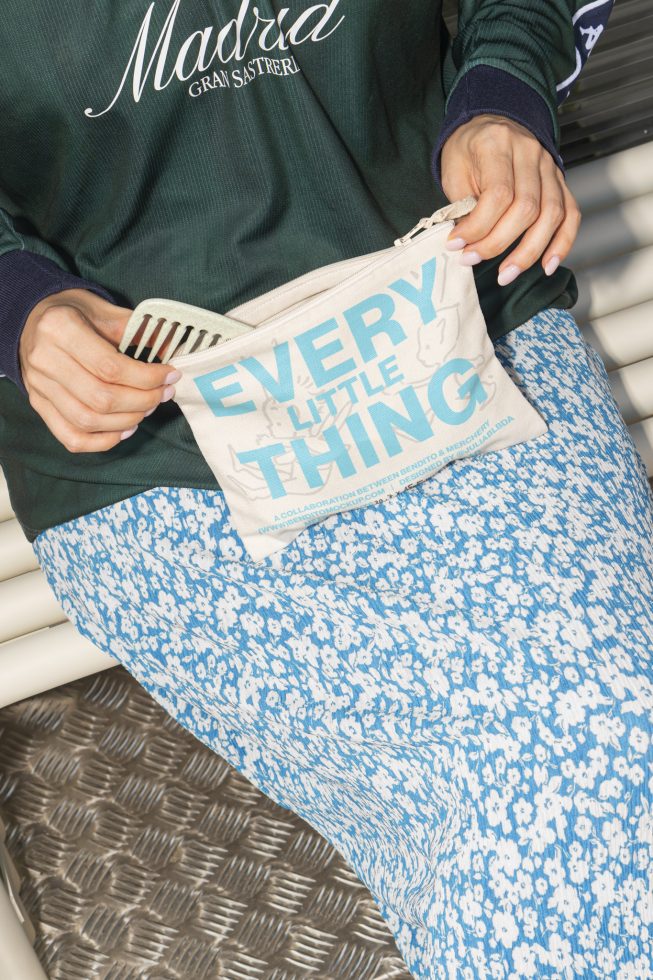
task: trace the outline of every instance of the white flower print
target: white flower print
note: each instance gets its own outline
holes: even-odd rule
[[[634,726],[629,733],[629,744],[636,753],[641,755],[645,754],[649,746],[651,740],[649,734],[637,726]]]
[[[312,823],[386,903],[380,907],[416,980],[538,979],[652,980],[653,729],[653,507],[642,465],[612,397],[604,369],[567,310],[547,310],[496,342],[497,355],[548,422],[542,439],[455,462],[399,495],[334,516],[307,529],[286,548],[255,564],[244,551],[219,491],[160,486],[45,531],[33,543],[52,590],[81,633],[113,654],[175,718],[272,798]]]

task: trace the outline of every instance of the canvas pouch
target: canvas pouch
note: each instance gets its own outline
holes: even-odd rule
[[[479,303],[472,269],[460,263],[460,254],[444,247],[456,218],[468,213],[477,202],[472,196],[438,210],[385,249],[320,267],[229,311],[228,317],[255,328],[206,350],[171,358],[169,363],[182,372],[175,397],[208,464],[222,487],[234,526],[251,558],[258,561],[289,544],[303,529],[333,513],[364,506],[424,480],[455,459],[501,449],[542,435],[548,427],[497,360]]]

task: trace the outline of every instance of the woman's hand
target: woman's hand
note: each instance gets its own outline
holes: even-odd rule
[[[441,155],[441,177],[443,190],[450,202],[471,194],[479,199],[472,212],[457,222],[448,239],[447,248],[464,249],[461,262],[470,265],[501,254],[525,231],[522,240],[499,266],[498,285],[506,285],[539,259],[547,275],[551,275],[570,251],[577,234],[581,218],[579,208],[552,156],[526,128],[501,115],[483,114],[458,127],[445,142]]]
[[[64,290],[43,299],[30,312],[21,335],[19,347],[19,363],[30,403],[56,438],[72,453],[107,451],[133,433],[142,419],[174,394],[172,383],[179,379],[179,373],[166,364],[140,362],[116,350],[132,310],[112,304],[88,290],[77,288]]]

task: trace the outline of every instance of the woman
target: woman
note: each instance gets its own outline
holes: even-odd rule
[[[116,657],[168,711],[278,803],[299,813],[339,849],[372,892],[414,977],[643,977],[651,975],[652,502],[643,467],[611,396],[604,369],[568,311],[577,298],[573,275],[562,266],[580,223],[578,209],[564,181],[556,114],[607,20],[612,2],[462,0],[457,39],[450,43],[435,0],[414,0],[408,12],[392,0],[191,4],[58,4],[10,0],[3,17],[0,280],[1,408],[0,453],[14,509],[62,606],[81,633]],[[479,202],[449,237],[474,272],[483,310],[500,360],[549,424],[547,436],[502,451],[455,462],[433,477],[376,505],[337,514],[303,531],[291,545],[256,565],[244,553],[217,485],[174,401],[175,374],[166,365],[138,363],[115,349],[132,307],[147,296],[164,296],[222,311],[328,262],[388,246],[420,217],[470,192]]]

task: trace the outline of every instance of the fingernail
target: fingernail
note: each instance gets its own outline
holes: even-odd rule
[[[468,252],[462,253],[460,260],[460,264],[467,266],[472,266],[482,261],[482,257],[477,252],[472,250]]]
[[[467,243],[466,240],[460,237],[455,237],[457,238],[450,239],[446,241],[445,245],[448,250],[458,250],[464,248]]]
[[[134,427],[128,430],[123,431],[120,438],[122,440],[124,440],[133,435],[136,430],[138,426],[134,426]]]
[[[165,380],[165,384],[168,385],[174,384],[176,382],[182,377],[182,372],[176,369],[166,376]]]
[[[158,405],[152,408],[144,414],[144,417],[148,417],[150,415],[155,411],[158,406]]]
[[[522,270],[519,266],[512,264],[502,270],[497,277],[497,281],[500,286],[506,285],[513,281],[518,277]]]
[[[170,385],[164,389],[163,396],[162,394],[161,402],[165,402],[171,399],[175,395],[175,390],[174,386]]]
[[[544,270],[546,275],[549,276],[553,274],[557,268],[560,263],[560,258],[555,254],[548,262],[545,266]]]

